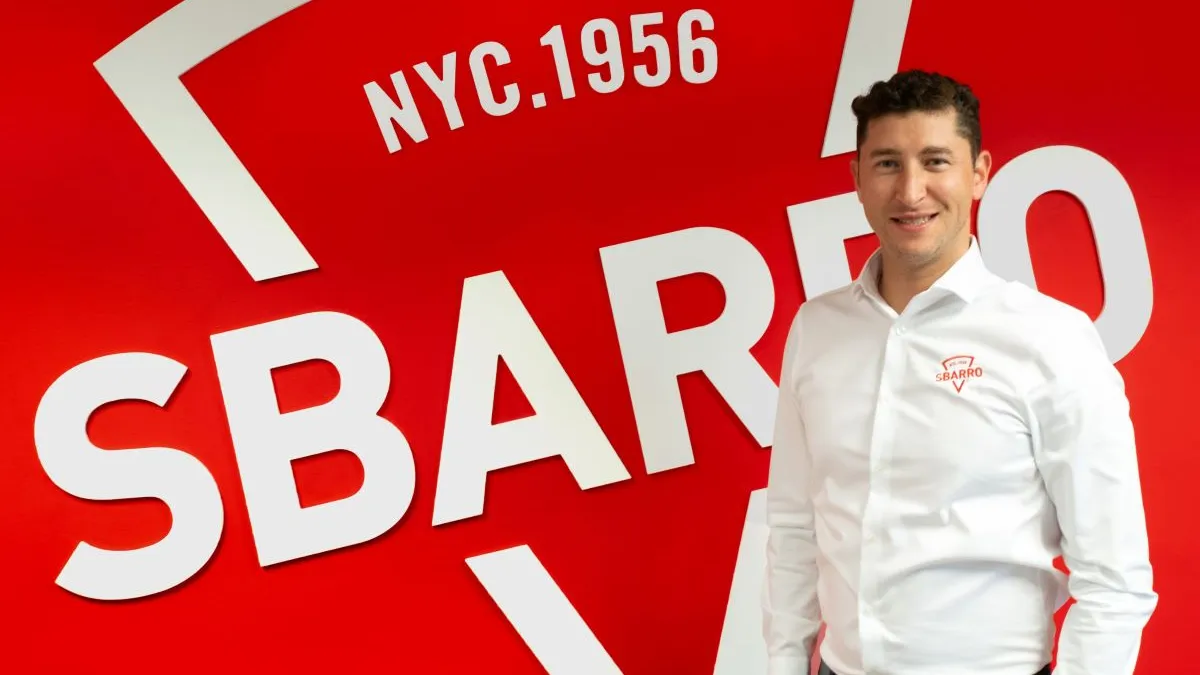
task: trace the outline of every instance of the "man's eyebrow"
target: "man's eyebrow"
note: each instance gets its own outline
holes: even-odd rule
[[[927,146],[921,150],[920,154],[924,156],[933,155],[950,155],[954,153],[950,148],[943,146]],[[869,157],[896,157],[902,154],[899,150],[892,148],[880,148],[874,150],[869,153]]]

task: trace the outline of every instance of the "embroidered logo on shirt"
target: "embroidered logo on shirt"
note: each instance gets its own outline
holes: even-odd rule
[[[937,374],[936,382],[951,382],[957,392],[961,392],[963,387],[969,379],[983,377],[983,368],[974,365],[975,357],[967,355],[959,355],[948,358],[942,362],[944,371]]]

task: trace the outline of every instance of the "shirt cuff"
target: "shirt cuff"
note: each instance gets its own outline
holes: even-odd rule
[[[769,660],[768,667],[768,675],[809,675],[811,666],[810,660],[798,657],[776,657]]]

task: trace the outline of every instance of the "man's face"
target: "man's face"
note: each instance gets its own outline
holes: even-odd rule
[[[858,197],[868,221],[879,239],[886,258],[909,272],[958,257],[968,248],[970,239],[970,218],[972,202],[983,195],[991,165],[990,155],[985,151],[972,163],[969,141],[957,132],[955,110],[949,109],[943,112],[914,112],[901,115],[888,115],[871,121],[858,156],[852,163]]]

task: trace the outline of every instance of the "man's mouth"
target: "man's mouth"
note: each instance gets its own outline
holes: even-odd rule
[[[916,228],[921,227],[929,223],[935,219],[937,215],[935,212],[931,214],[921,214],[909,215],[898,217],[890,217],[891,222],[906,228]]]

